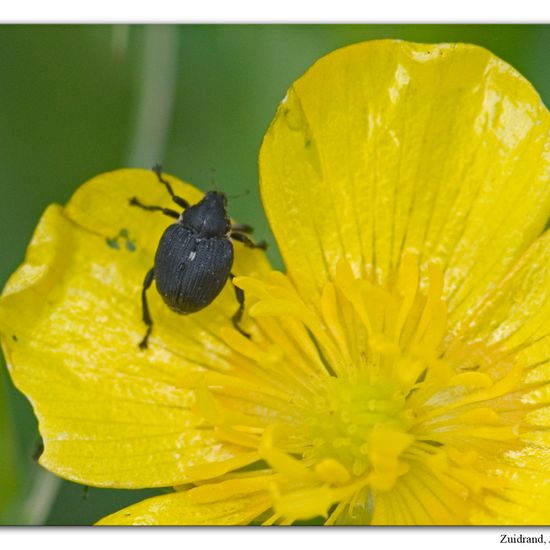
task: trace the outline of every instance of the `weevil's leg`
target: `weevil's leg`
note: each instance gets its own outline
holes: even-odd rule
[[[236,223],[231,225],[231,230],[237,232],[247,234],[251,234],[253,231],[253,227],[247,224]]]
[[[241,242],[247,247],[252,248],[259,248],[263,250],[267,250],[267,244],[264,240],[257,242],[252,241],[248,236],[242,233],[235,231],[231,231],[230,236],[233,240]]]
[[[236,298],[239,304],[238,309],[232,317],[232,323],[236,330],[237,330],[246,337],[250,339],[250,335],[242,329],[239,324],[242,318],[244,312],[245,298],[244,291],[235,285],[233,282],[235,275],[231,273],[230,275],[230,279],[234,289]]]
[[[137,206],[145,210],[150,211],[157,211],[161,212],[166,215],[176,219],[180,218],[180,214],[174,210],[158,206],[145,205],[139,201],[136,197],[132,197],[129,201],[130,206]]]
[[[169,193],[173,201],[174,202],[184,209],[188,207],[190,203],[183,198],[175,194],[169,182],[162,177],[162,168],[160,164],[156,164],[152,169],[155,174],[157,175],[158,181],[164,185]]]
[[[144,280],[142,290],[142,315],[143,321],[147,327],[146,333],[143,339],[139,344],[139,349],[146,349],[149,336],[150,336],[152,329],[153,322],[151,318],[146,295],[146,291],[148,290],[152,283],[154,279],[154,268],[151,268],[147,273]]]

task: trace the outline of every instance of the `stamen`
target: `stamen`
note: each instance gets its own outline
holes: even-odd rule
[[[399,283],[403,290],[403,297],[400,308],[394,331],[394,343],[399,344],[402,330],[406,320],[410,313],[416,298],[419,279],[419,274],[418,265],[415,256],[410,252],[406,252],[403,257],[401,264],[399,276]]]
[[[264,475],[253,477],[232,479],[216,483],[207,484],[196,487],[188,491],[188,496],[198,503],[210,503],[230,498],[236,496],[267,490],[268,487],[278,475]]]

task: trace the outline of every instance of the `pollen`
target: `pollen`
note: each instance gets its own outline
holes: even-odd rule
[[[197,409],[221,440],[245,447],[247,473],[227,467],[222,477],[210,479],[195,494],[221,495],[230,488],[236,495],[260,486],[272,495],[273,513],[265,522],[286,524],[321,516],[327,524],[348,523],[438,524],[467,523],[471,512],[482,509],[490,492],[506,484],[506,455],[522,448],[521,436],[527,421],[520,405],[521,365],[515,361],[515,355],[479,342],[469,342],[451,334],[447,326],[447,306],[444,296],[444,271],[436,262],[420,266],[415,252],[406,251],[392,280],[384,286],[356,276],[346,261],[337,264],[332,280],[326,283],[316,304],[305,302],[285,275],[274,271],[267,280],[238,276],[234,283],[244,290],[251,305],[248,311],[255,323],[251,340],[231,329],[222,329],[222,337],[232,352],[230,372],[206,374],[196,393]]]

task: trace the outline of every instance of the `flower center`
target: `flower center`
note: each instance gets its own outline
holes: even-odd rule
[[[369,484],[383,490],[391,487],[398,476],[408,469],[398,458],[401,453],[415,438],[407,433],[411,425],[411,411],[407,409],[405,395],[395,384],[389,381],[372,384],[365,373],[349,378],[328,377],[309,409],[304,415],[303,425],[298,429],[295,438],[302,441],[304,461],[317,463],[329,457],[339,463],[354,477],[359,478],[370,471]]]
[[[246,291],[250,317],[256,318],[251,340],[231,329],[222,329],[221,335],[232,352],[226,373],[207,373],[196,392],[199,410],[221,441],[247,450],[228,462],[225,472],[260,463],[258,473],[228,472],[231,492],[271,491],[275,513],[269,520],[283,523],[322,515],[328,523],[400,523],[396,510],[405,510],[413,523],[466,523],[472,510],[482,508],[484,495],[503,483],[505,453],[520,450],[522,415],[518,390],[521,368],[510,351],[504,353],[479,342],[468,343],[447,333],[447,307],[443,297],[443,269],[431,263],[422,274],[414,254],[405,253],[393,280],[384,287],[355,276],[346,261],[339,262],[333,280],[325,284],[318,303],[306,303],[286,277],[275,271],[267,281],[238,276],[234,282]],[[207,495],[207,488],[200,487],[196,494]],[[223,494],[218,484],[211,495]]]

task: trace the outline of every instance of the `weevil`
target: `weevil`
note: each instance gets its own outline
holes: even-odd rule
[[[234,258],[233,241],[238,241],[251,248],[267,249],[265,241],[255,242],[248,236],[252,231],[251,226],[244,224],[232,224],[227,213],[227,198],[224,193],[217,191],[208,191],[198,203],[191,205],[183,198],[175,194],[169,181],[163,177],[160,164],[152,168],[160,184],[164,185],[173,202],[183,209],[181,213],[168,208],[143,204],[136,196],[128,200],[130,205],[154,212],[160,212],[177,220],[166,228],[160,239],[156,252],[153,266],[147,273],[144,279],[141,293],[143,322],[146,326],[146,334],[139,344],[139,349],[146,349],[153,325],[147,299],[147,291],[155,280],[158,292],[168,307],[179,314],[190,314],[204,309],[219,295],[228,280],[233,281],[232,267]],[[244,310],[244,292],[233,284],[238,307],[232,318],[233,326],[246,337],[250,336],[239,326]]]

